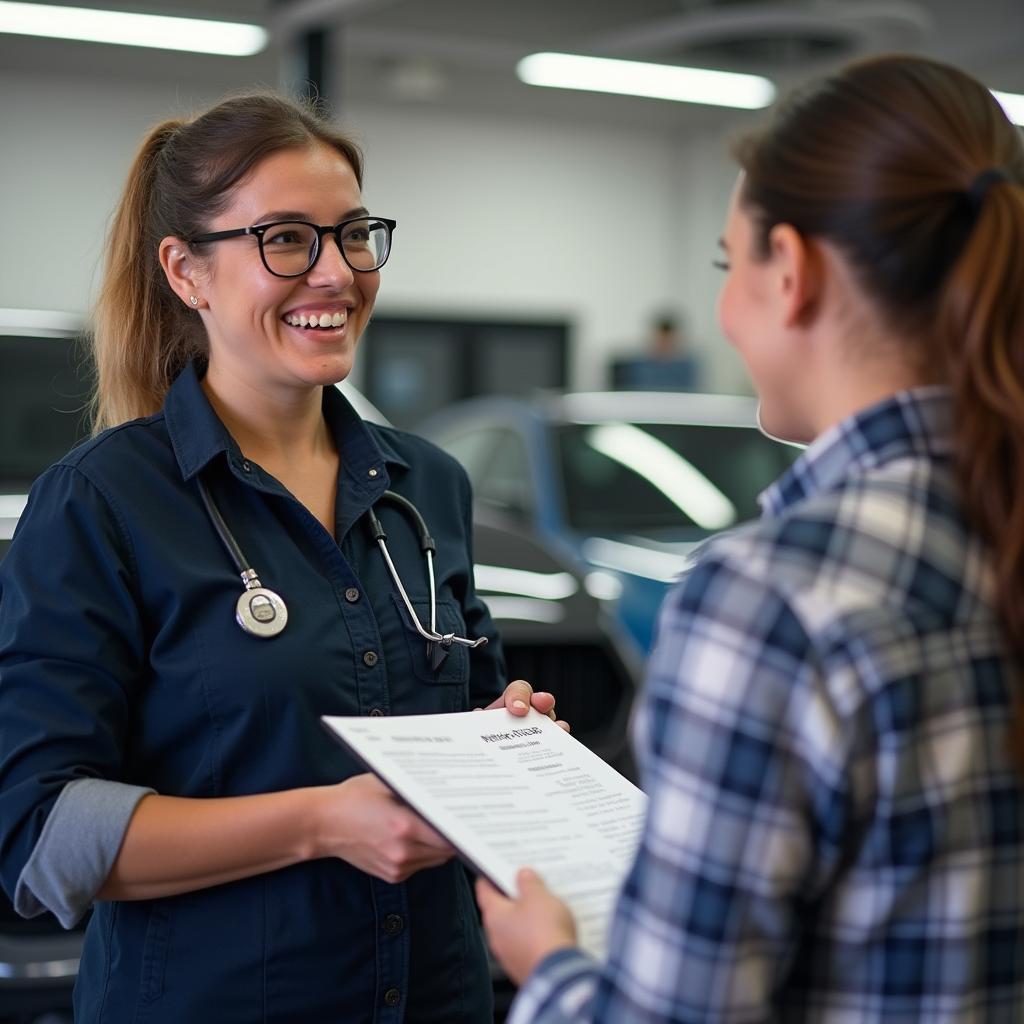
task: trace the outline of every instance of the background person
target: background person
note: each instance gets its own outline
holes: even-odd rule
[[[350,760],[320,725],[319,716],[452,712],[502,700],[504,666],[492,621],[473,588],[469,484],[457,463],[417,437],[362,422],[332,385],[346,377],[375,300],[394,225],[363,208],[360,152],[324,120],[272,95],[230,99],[192,121],[168,121],[152,131],[137,156],[113,224],[96,326],[97,433],[37,481],[0,576],[0,877],[22,915],[51,910],[69,927],[97,900],[87,932],[75,996],[76,1020],[121,1022],[392,1021],[478,1024],[491,1018],[490,978],[469,884],[449,845]],[[409,517],[380,499],[389,487],[417,505],[436,543],[437,629],[491,642],[480,648],[429,646],[415,634],[366,522],[375,503],[395,562],[423,622],[430,596],[420,539]],[[204,503],[201,484],[260,580],[287,602],[287,626],[278,636],[254,636],[233,621],[242,583]],[[515,682],[503,699],[525,714],[531,688]],[[533,695],[535,706],[550,711],[550,695]]]
[[[1020,690],[1024,623],[1024,154],[1020,135],[981,83],[950,67],[910,56],[860,62],[795,94],[767,129],[738,145],[741,168],[723,239],[728,276],[718,305],[722,329],[744,359],[760,397],[766,430],[811,446],[764,497],[762,520],[715,539],[665,601],[635,735],[650,812],[639,852],[617,905],[608,964],[595,964],[573,947],[573,924],[564,906],[530,873],[516,902],[478,882],[489,940],[511,976],[525,983],[509,1020],[523,1022],[872,1021],[1017,1021],[1024,1015],[1024,739]]]

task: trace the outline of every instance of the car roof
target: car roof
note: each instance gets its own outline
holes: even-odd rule
[[[751,426],[757,423],[757,400],[744,396],[682,392],[622,391],[618,392],[574,392],[541,396],[538,400],[540,410],[547,419],[564,422],[595,423],[620,420],[649,423],[680,423],[731,426]]]

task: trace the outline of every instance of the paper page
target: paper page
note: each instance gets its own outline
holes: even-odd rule
[[[532,710],[527,717],[515,717],[504,709],[480,712],[387,717],[323,717],[323,723],[404,800],[457,848],[471,866],[508,894],[516,894],[515,874],[520,867],[533,867],[576,916],[580,946],[601,959],[606,951],[608,927],[618,889],[632,862],[641,834],[648,799],[641,791],[548,718]]]

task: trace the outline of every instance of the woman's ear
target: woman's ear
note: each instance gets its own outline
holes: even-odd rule
[[[781,321],[786,327],[804,326],[817,309],[822,287],[822,266],[821,255],[814,244],[789,224],[779,223],[770,230],[769,239],[772,262],[775,268],[775,295],[780,305]]]
[[[205,305],[199,285],[198,262],[186,242],[177,236],[166,236],[160,243],[158,252],[161,266],[172,289],[185,305],[193,310]]]

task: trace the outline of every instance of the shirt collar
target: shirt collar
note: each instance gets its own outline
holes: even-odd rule
[[[788,506],[813,495],[838,488],[852,474],[904,457],[949,457],[952,453],[952,415],[950,393],[946,387],[928,386],[899,392],[837,423],[814,440],[786,472],[758,497],[763,515],[777,515]]]
[[[222,452],[241,460],[240,449],[214,411],[201,387],[199,366],[192,360],[172,383],[165,400],[164,413],[172,446],[184,479],[190,480]],[[408,469],[408,462],[398,454],[383,435],[363,421],[336,387],[324,387],[323,407],[325,419],[336,441],[344,472],[362,483],[369,478],[370,471],[391,463]],[[380,479],[387,480],[387,475],[380,472]]]

